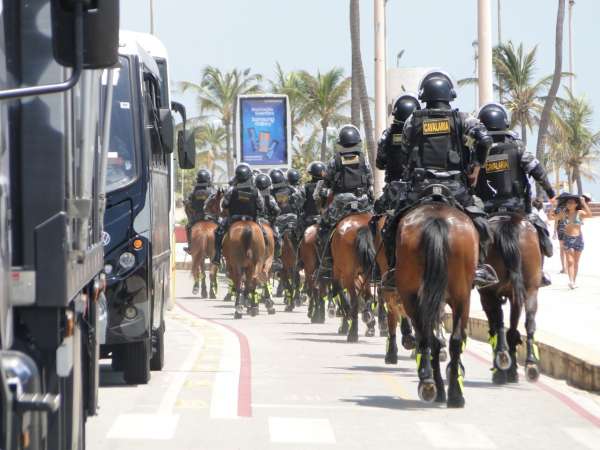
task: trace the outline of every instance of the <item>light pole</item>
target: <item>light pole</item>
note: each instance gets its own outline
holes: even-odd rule
[[[576,1],[572,0],[569,0],[568,19],[569,23],[568,28],[569,61],[569,71],[572,75],[574,73],[573,58],[573,46],[572,23],[573,7]],[[569,88],[573,94],[574,92],[574,76],[569,76]]]
[[[154,34],[155,32],[155,27],[154,8],[154,0],[149,0],[150,4],[149,3],[150,11],[150,34]]]
[[[375,131],[377,138],[381,135],[386,126],[386,85],[385,52],[385,0],[374,0],[375,63]],[[372,168],[374,175],[374,188],[376,195],[381,192],[383,185],[383,172],[373,167]]]
[[[474,78],[478,80],[478,84],[474,84],[474,98],[475,110],[477,110],[478,106],[478,99],[479,97],[478,92],[479,94],[478,85],[479,81],[478,76],[478,47],[479,45],[477,40],[474,40],[472,43],[474,63],[474,68],[473,70],[474,74]]]
[[[479,107],[493,100],[492,58],[491,19],[491,0],[478,0],[478,62],[479,96]]]

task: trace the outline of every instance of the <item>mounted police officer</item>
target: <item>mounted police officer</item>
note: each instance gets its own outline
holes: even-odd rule
[[[547,257],[551,257],[553,253],[553,248],[546,225],[537,214],[532,214],[531,199],[531,189],[528,176],[532,177],[544,190],[551,201],[556,194],[548,179],[547,173],[541,164],[532,153],[528,151],[516,133],[509,131],[509,120],[507,111],[501,104],[489,103],[481,108],[478,115],[479,119],[486,127],[493,142],[487,162],[480,173],[477,192],[483,201],[486,212],[491,213],[514,212],[527,215],[527,219],[534,225],[538,234],[541,252]],[[544,272],[542,283],[545,287],[551,283],[549,277]]]
[[[312,161],[307,168],[307,173],[311,178],[309,182],[305,183],[303,191],[304,201],[302,209],[303,228],[305,229],[312,224],[318,223],[320,219],[322,206],[326,203],[327,197],[327,190],[324,186],[324,180],[326,173],[326,167],[324,163],[320,161]]]
[[[381,196],[375,203],[375,212],[381,214],[388,210],[393,210],[398,207],[398,203],[405,199],[405,188],[403,182],[410,152],[402,144],[402,133],[405,122],[414,111],[422,109],[415,94],[406,93],[401,95],[395,102],[392,112],[392,124],[383,132],[378,144],[376,160],[376,167],[381,170],[385,170],[385,185]]]
[[[228,215],[220,222],[215,234],[215,254],[212,262],[216,264],[220,262],[222,250],[222,242],[229,225],[237,220],[250,219],[256,221],[259,215],[264,213],[264,201],[254,183],[253,174],[249,165],[245,163],[240,163],[235,170],[235,176],[232,185],[224,195],[222,202],[222,210]]]
[[[294,231],[292,234],[294,240],[298,239],[297,232],[298,221],[303,201],[301,194],[298,189],[290,185],[288,179],[281,169],[272,169],[269,173],[272,183],[272,194],[281,210],[276,222],[279,234],[283,235],[285,229],[291,229]],[[300,175],[296,170],[297,177],[297,181],[295,176],[290,177],[294,182],[299,182]]]
[[[275,223],[281,211],[275,199],[271,194],[271,190],[272,182],[270,177],[265,174],[261,173],[255,176],[255,184],[263,199],[265,205],[264,212],[261,217],[268,221],[273,231],[275,243],[274,256],[279,258],[281,251],[281,238]]]
[[[418,202],[422,196],[426,196],[432,185],[445,185],[452,197],[453,201],[457,202],[471,218],[479,234],[480,241],[479,262],[475,275],[475,284],[480,287],[491,285],[499,282],[493,267],[483,263],[491,238],[485,214],[479,199],[470,194],[470,189],[475,186],[480,168],[485,165],[492,140],[484,126],[475,118],[451,108],[450,104],[456,97],[454,85],[449,75],[441,71],[432,71],[425,75],[419,86],[419,99],[426,104],[424,109],[415,111],[408,119],[403,127],[402,145],[409,150],[408,169],[412,191],[409,195],[410,202]]]
[[[362,140],[359,129],[353,125],[344,125],[339,132],[336,152],[333,158],[329,161],[325,178],[325,186],[330,189],[333,195],[333,201],[324,212],[321,218],[318,237],[320,248],[325,248],[324,257],[321,263],[323,268],[328,269],[330,262],[329,236],[331,231],[340,219],[354,212],[364,212],[372,209],[373,195],[373,178],[371,168],[365,159],[362,147]]]
[[[185,210],[188,220],[186,228],[187,241],[188,245],[184,250],[190,254],[191,242],[191,231],[193,226],[198,222],[204,220],[218,221],[216,217],[205,212],[205,206],[209,198],[214,195],[216,191],[212,183],[212,178],[210,172],[205,169],[201,169],[197,172],[196,183],[193,190],[189,195],[188,199],[184,202]]]

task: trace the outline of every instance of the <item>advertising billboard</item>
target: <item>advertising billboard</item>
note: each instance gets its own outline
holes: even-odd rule
[[[258,168],[289,167],[291,157],[289,149],[290,140],[288,98],[284,95],[249,95],[238,97],[238,123],[236,136],[237,142],[237,161],[247,163]]]

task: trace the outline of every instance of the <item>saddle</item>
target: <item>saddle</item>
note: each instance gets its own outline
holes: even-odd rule
[[[276,218],[275,223],[279,230],[282,232],[289,229],[291,230],[295,230],[298,222],[298,218],[296,214],[292,213],[289,213],[280,215]]]

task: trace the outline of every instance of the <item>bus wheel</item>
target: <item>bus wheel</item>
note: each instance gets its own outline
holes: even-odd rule
[[[151,343],[149,339],[141,342],[135,342],[126,345],[126,358],[124,362],[124,373],[123,373],[125,382],[130,385],[135,384],[146,384],[150,378],[150,359]]]
[[[152,356],[150,362],[150,366],[151,370],[156,371],[161,371],[164,366],[164,344],[165,324],[163,320],[160,327],[152,333]]]

